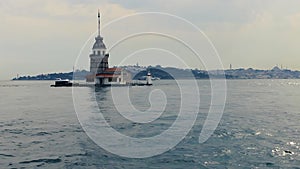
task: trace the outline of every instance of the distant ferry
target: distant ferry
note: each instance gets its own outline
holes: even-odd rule
[[[53,85],[50,86],[52,87],[68,87],[73,85],[73,83],[68,79],[62,79],[58,78],[55,80],[55,84]]]

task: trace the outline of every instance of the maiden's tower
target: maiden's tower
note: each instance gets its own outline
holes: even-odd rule
[[[106,52],[106,46],[103,41],[103,38],[100,33],[100,14],[98,10],[98,33],[96,37],[95,38],[95,42],[92,48],[92,53],[89,55],[90,59],[90,74],[87,76],[86,81],[89,82],[93,82],[97,85],[125,85],[130,83],[131,81],[131,74],[123,69],[121,68],[109,68],[108,61],[109,55],[110,54]]]

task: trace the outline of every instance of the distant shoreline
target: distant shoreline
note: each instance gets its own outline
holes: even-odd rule
[[[150,66],[146,67],[136,66],[121,66],[125,69],[132,73],[134,78],[132,79],[138,79],[146,75],[149,70],[153,76],[162,79],[160,80],[183,79],[207,79],[211,78],[218,79],[223,79],[225,75],[226,79],[238,79],[240,80],[247,79],[300,79],[300,71],[294,71],[287,69],[280,69],[276,66],[270,70],[262,70],[250,68],[246,69],[242,68],[238,69],[216,70],[210,70],[210,71],[194,69],[183,69],[172,67],[162,67],[158,65],[154,67]],[[73,74],[76,80],[84,80],[89,73],[89,71],[83,70],[76,70],[75,72],[57,73],[41,74],[33,76],[22,76],[16,77],[10,80],[36,80],[40,81],[43,80],[47,80],[52,81],[58,78],[64,79],[68,79],[73,80]]]

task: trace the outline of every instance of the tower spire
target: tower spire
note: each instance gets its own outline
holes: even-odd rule
[[[100,13],[98,8],[98,35],[100,38]]]

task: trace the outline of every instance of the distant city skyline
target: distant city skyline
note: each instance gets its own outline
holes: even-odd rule
[[[1,21],[0,34],[0,80],[8,80],[18,75],[34,75],[42,73],[59,72],[66,72],[72,70],[74,63],[81,48],[88,38],[97,31],[96,10],[100,9],[102,16],[102,21],[104,25],[117,18],[140,12],[160,12],[169,13],[186,19],[201,29],[210,39],[219,53],[224,69],[229,69],[231,63],[233,69],[240,68],[271,69],[275,66],[296,70],[300,70],[300,1],[294,0],[265,0],[237,1],[233,0],[225,1],[218,0],[208,1],[203,0],[199,1],[192,0],[182,1],[177,0],[173,1],[146,0],[142,1],[135,0],[131,1],[101,0],[74,0],[47,0],[43,1],[35,0],[24,1],[20,0],[1,0],[0,5],[0,17]],[[157,58],[148,58],[154,54],[143,52],[144,57],[134,56],[123,63],[126,65],[138,63],[145,66],[150,65],[156,65],[182,67],[180,63],[170,61],[167,53],[156,62]],[[113,30],[108,34],[103,33],[104,41],[108,47],[113,44],[112,40],[118,33]],[[112,52],[109,65],[118,65],[124,56],[115,54]],[[151,24],[163,24],[172,31],[176,31],[171,23],[158,21]],[[149,21],[141,19],[132,26],[138,27]],[[88,55],[86,54],[86,62],[81,69],[88,69]],[[91,45],[88,44],[86,53],[90,53]],[[191,32],[181,32],[186,35]],[[199,65],[199,69],[204,68]]]

